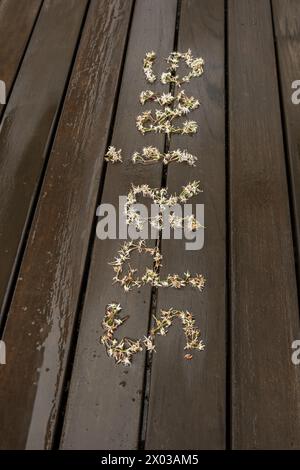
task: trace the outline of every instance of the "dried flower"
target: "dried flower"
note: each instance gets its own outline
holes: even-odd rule
[[[110,146],[105,156],[105,160],[111,162],[111,163],[122,162],[121,149],[117,150],[116,150],[114,146]]]
[[[188,284],[193,287],[197,287],[201,292],[205,286],[206,280],[204,276],[200,274],[196,274],[194,277],[190,277],[188,280]]]
[[[142,151],[142,156],[139,152],[135,152],[132,156],[132,159],[133,163],[151,163],[156,162],[160,160],[162,156],[158,149],[156,147],[148,146],[149,147],[144,147]]]
[[[189,183],[187,184],[189,185],[184,186],[178,198],[178,201],[182,203],[185,203],[189,199],[195,195],[199,194],[202,190],[199,188],[200,182],[198,181],[194,181]]]
[[[180,133],[185,134],[193,134],[197,132],[198,126],[196,122],[194,121],[186,121],[183,123],[182,132]]]
[[[143,342],[146,348],[146,350],[151,351],[149,352],[155,351],[155,345],[153,341],[153,338],[150,336],[146,337],[145,335]]]
[[[151,83],[153,83],[156,79],[156,77],[154,73],[153,72],[153,64],[155,60],[156,56],[155,52],[153,51],[146,53],[146,55],[143,61],[143,70],[146,77],[146,80]]]
[[[191,231],[195,231],[199,229],[200,227],[204,228],[203,225],[200,224],[193,214],[185,218],[186,225],[188,230]]]

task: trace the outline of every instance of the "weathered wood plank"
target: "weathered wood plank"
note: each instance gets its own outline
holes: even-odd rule
[[[167,185],[171,193],[178,192],[182,186],[193,180],[200,180],[204,193],[194,198],[195,202],[205,204],[205,244],[203,249],[194,251],[185,250],[185,240],[162,240],[163,267],[161,271],[163,279],[170,273],[203,273],[207,278],[207,288],[201,293],[191,288],[158,290],[157,310],[171,307],[191,311],[195,316],[197,324],[201,328],[206,347],[205,352],[194,352],[192,361],[184,360],[184,337],[180,322],[171,327],[167,337],[157,337],[157,353],[153,355],[150,382],[149,410],[145,448],[154,449],[205,449],[225,447],[225,402],[226,396],[225,377],[226,371],[225,330],[226,312],[225,291],[226,283],[225,260],[225,126],[224,87],[224,0],[209,2],[203,0],[190,0],[182,3],[179,33],[178,51],[185,51],[190,47],[195,57],[203,57],[206,62],[204,74],[200,79],[196,78],[184,87],[188,96],[192,95],[201,101],[200,107],[189,115],[190,119],[197,121],[199,125],[198,133],[192,137],[177,136],[171,138],[171,149],[182,148],[199,157],[196,168],[185,165],[168,165]]]
[[[299,410],[300,380],[299,369],[291,363],[291,343],[299,334],[299,318],[285,166],[270,5],[269,1],[230,0],[228,4],[229,12],[229,86],[230,170],[231,283],[232,331],[232,448],[258,448],[263,449],[300,448],[300,414]]]
[[[14,80],[21,60],[25,50],[37,15],[41,4],[43,0],[28,0],[24,3],[19,0],[3,0],[0,4],[0,42],[1,46],[0,51],[0,79],[4,81],[6,86],[6,95],[9,95]],[[5,105],[0,105],[0,118]]]
[[[4,113],[0,137],[0,254],[1,260],[0,283],[0,321],[5,306],[6,300],[18,255],[24,236],[48,150],[48,146],[64,89],[87,1],[83,0],[73,0],[66,2],[62,0],[46,0],[43,6],[12,93]]]
[[[284,116],[283,115],[287,148],[287,155],[289,166],[289,173],[291,184],[292,207],[294,211],[295,230],[297,249],[296,248],[298,276],[298,284],[300,273],[300,188],[299,184],[300,176],[300,106],[293,103],[291,98],[292,94],[296,90],[292,88],[292,83],[296,80],[300,80],[300,4],[297,0],[281,1],[273,0],[274,25],[277,44],[282,100]]]
[[[99,344],[99,338],[102,333],[101,324],[107,304],[116,301],[123,306],[124,315],[130,315],[130,319],[118,334],[136,338],[140,337],[147,333],[151,292],[149,287],[126,293],[116,284],[112,285],[113,270],[107,263],[114,259],[121,244],[121,240],[96,240],[93,251],[87,291],[84,305],[65,421],[62,449],[132,449],[138,447],[140,415],[143,396],[143,384],[145,356],[141,353],[134,358],[133,365],[129,368],[115,365],[113,360],[108,357],[103,346]],[[103,192],[102,203],[110,203],[118,207],[118,196],[127,194],[132,182],[136,184],[147,183],[154,188],[160,186],[162,165],[147,166],[132,165],[130,157],[134,151],[151,144],[163,148],[164,136],[159,135],[141,136],[135,128],[135,118],[143,109],[139,103],[138,98],[140,91],[151,87],[145,81],[142,70],[142,59],[147,51],[156,50],[158,58],[157,69],[161,70],[165,65],[163,60],[173,48],[177,4],[176,0],[159,1],[138,0],[135,7],[112,141],[117,148],[122,148],[125,160],[123,165],[108,166]],[[134,258],[138,271],[142,272],[149,261],[146,257]],[[153,89],[163,89],[158,83]]]
[[[53,441],[64,377],[92,224],[95,212],[97,194],[103,160],[126,39],[132,4],[130,0],[115,0],[108,3],[104,0],[93,0],[90,6],[59,124],[27,245],[4,333],[7,350],[7,365],[0,370],[0,444],[1,448],[50,448]],[[50,2],[49,11],[54,3],[62,16],[62,26],[65,33],[71,23],[75,29],[76,17],[86,4],[76,0],[76,9],[72,2]],[[58,30],[58,42],[66,44]],[[52,56],[51,68],[55,61]],[[56,17],[56,27],[60,23]]]

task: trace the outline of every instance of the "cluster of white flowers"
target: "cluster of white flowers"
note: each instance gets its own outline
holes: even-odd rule
[[[150,146],[142,148],[142,152],[134,152],[131,159],[134,164],[153,164],[162,161],[165,166],[173,162],[182,163],[186,163],[191,166],[195,166],[197,159],[197,157],[191,154],[186,150],[182,150],[178,149],[165,153],[161,153],[156,147]],[[105,160],[112,163],[123,163],[122,151],[121,149],[117,150],[112,146],[110,146],[105,156]]]
[[[174,96],[170,93],[164,94],[166,93],[155,93],[150,90],[147,90],[140,93],[140,101],[143,106],[147,101],[152,101],[157,103],[161,106],[168,106],[173,103],[177,104],[177,108],[180,112],[177,117],[187,114],[191,111],[198,108],[200,104],[198,100],[193,97],[194,96],[188,97],[183,89]]]
[[[109,263],[113,268],[115,275],[113,281],[120,284],[127,293],[134,288],[138,288],[146,285],[150,285],[153,287],[168,287],[178,289],[189,286],[196,288],[200,291],[202,291],[205,285],[205,277],[201,274],[197,274],[193,276],[187,271],[182,277],[177,274],[168,274],[166,279],[161,279],[159,275],[159,271],[162,264],[162,256],[158,247],[147,247],[144,240],[125,242],[119,251],[113,262]],[[140,278],[136,274],[137,270],[132,268],[129,264],[132,252],[136,251],[140,254],[149,254],[153,260],[153,269],[146,268],[145,272]],[[124,265],[128,263],[128,269],[126,273],[124,273]]]
[[[110,357],[114,358],[117,364],[122,364],[126,366],[131,364],[133,355],[144,350],[152,352],[156,350],[154,341],[157,334],[165,336],[173,322],[177,317],[181,320],[186,341],[185,350],[203,350],[205,346],[200,338],[200,331],[195,325],[195,320],[190,312],[178,310],[171,308],[168,310],[160,310],[160,318],[154,317],[154,325],[149,334],[141,339],[134,340],[125,337],[119,341],[115,337],[115,332],[129,317],[120,318],[119,315],[122,309],[119,304],[113,303],[107,306],[104,319],[102,325],[104,332],[101,338],[101,342],[106,348],[107,353]],[[192,355],[185,355],[186,359],[190,359]]]
[[[163,111],[156,109],[155,111],[155,115],[153,115],[151,110],[145,111],[136,118],[136,128],[144,135],[149,132],[161,133],[165,133],[169,138],[171,134],[196,134],[198,127],[196,121],[190,120],[184,121],[182,125],[174,125],[173,120],[187,114],[191,109],[186,106],[179,105],[179,106],[172,108],[168,106],[165,106]]]
[[[152,164],[157,162],[162,161],[164,165],[174,162],[182,163],[186,163],[191,166],[195,166],[196,160],[197,162],[197,157],[187,152],[187,150],[181,150],[179,149],[167,152],[168,153],[162,153],[155,147],[151,146],[147,146],[142,149],[142,153],[136,152],[132,155],[132,159],[133,163]]]
[[[130,365],[132,356],[142,350],[141,340],[134,341],[128,338],[124,338],[119,341],[113,337],[116,329],[126,321],[128,317],[119,318],[119,313],[122,309],[120,305],[115,303],[112,303],[107,306],[102,326],[104,330],[104,334],[100,338],[101,343],[106,347],[107,354],[115,359],[117,364],[122,364],[126,366]]]
[[[121,149],[117,150],[116,149],[114,146],[110,146],[105,156],[105,160],[112,163],[123,162],[122,155],[121,156],[122,151]]]
[[[145,90],[147,91],[142,91],[140,95],[140,102],[143,106],[147,101],[151,101],[159,103],[159,105],[163,106],[172,104],[175,100],[175,97],[170,93],[165,93],[159,94],[161,93],[155,93],[150,90]]]
[[[160,230],[164,227],[164,213],[168,207],[170,209],[177,204],[186,203],[191,198],[201,192],[199,181],[193,181],[182,187],[182,190],[179,195],[168,195],[168,188],[152,188],[146,184],[136,186],[132,184],[130,192],[128,193],[124,208],[124,212],[127,224],[134,224],[138,230],[142,230],[145,224],[148,220],[152,226]],[[152,199],[153,203],[158,206],[158,213],[155,217],[148,219],[143,218],[137,210],[136,211],[133,205],[137,203],[137,195]],[[168,221],[171,228],[183,227],[186,220],[188,221],[188,228],[192,226],[191,231],[201,226],[192,215],[187,218],[176,217],[171,211],[168,215]]]
[[[200,338],[200,332],[199,328],[195,327],[195,320],[192,314],[188,311],[177,310],[173,308],[168,309],[159,311],[161,312],[160,318],[154,317],[155,321],[155,326],[150,330],[150,336],[154,338],[157,333],[163,336],[167,334],[169,327],[173,324],[174,319],[178,318],[182,321],[184,334],[186,339],[186,344],[184,348],[185,350],[190,349],[202,350],[206,347]]]
[[[153,51],[149,52],[147,52],[143,62],[143,70],[146,77],[146,80],[151,83],[153,83],[156,79],[156,77],[154,73],[153,72],[153,64],[155,60],[156,56],[155,52]]]
[[[184,53],[176,52],[172,52],[166,60],[169,66],[169,69],[167,73],[162,74],[161,79],[162,83],[173,83],[179,86],[190,81],[191,78],[195,77],[199,77],[203,74],[204,68],[204,60],[201,58],[193,58],[192,54],[190,49]],[[190,69],[189,73],[181,78],[176,74],[176,72],[179,66],[179,63],[181,59],[185,62],[186,66]]]
[[[137,116],[136,123],[137,129],[143,134],[150,132],[161,133],[165,133],[169,138],[171,134],[193,134],[197,132],[197,123],[194,121],[187,120],[181,125],[174,125],[174,119],[185,116],[199,106],[199,101],[192,96],[188,97],[183,89],[173,96],[171,93],[155,93],[149,89],[141,92],[140,97],[140,101],[142,105],[149,101],[157,102],[164,110],[156,109],[153,113],[151,110],[145,111],[141,114]],[[168,70],[161,75],[161,82],[164,84],[174,84],[180,87],[182,83],[189,82],[191,78],[200,76],[203,72],[204,62],[202,58],[198,58],[194,59],[189,49],[186,53],[172,52],[167,59]],[[156,77],[152,68],[156,53],[152,52],[146,54],[144,61],[144,72],[147,80],[152,84]],[[181,58],[191,70],[187,75],[181,78],[176,73]]]
[[[203,74],[204,68],[204,60],[201,58],[193,58],[190,48],[187,52],[183,53],[177,52],[173,52],[167,57],[166,61],[168,65],[167,71],[161,74],[161,82],[164,84],[174,83],[175,85],[180,86],[184,83],[189,82],[191,78],[195,77],[199,77]],[[152,83],[156,80],[156,76],[153,71],[153,64],[157,55],[152,51],[147,53],[144,59],[143,68],[146,79],[148,82]],[[180,60],[183,60],[186,65],[190,70],[188,74],[180,78],[180,77],[177,73],[177,68],[178,70]]]
[[[137,163],[142,163],[146,164],[151,163],[155,163],[159,161],[164,158],[164,154],[160,153],[159,149],[155,147],[151,146],[148,146],[143,148],[142,153],[136,152],[132,155],[132,162],[136,164]]]

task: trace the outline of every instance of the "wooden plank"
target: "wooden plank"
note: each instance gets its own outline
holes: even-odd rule
[[[3,0],[0,4],[0,42],[1,46],[0,51],[0,79],[4,81],[6,86],[6,96],[9,95],[13,83],[21,60],[27,45],[35,20],[41,6],[42,0],[30,0],[23,2],[16,0]],[[5,105],[0,105],[0,118]]]
[[[292,89],[292,83],[296,80],[300,80],[300,56],[299,52],[300,42],[300,4],[297,0],[281,1],[273,1],[274,26],[277,44],[280,77],[286,141],[287,147],[287,154],[289,169],[289,174],[291,185],[292,207],[294,210],[294,220],[297,249],[296,250],[298,274],[298,290],[299,288],[300,264],[300,189],[299,185],[300,173],[300,138],[299,134],[300,124],[300,112],[299,105],[295,105],[292,101],[291,96],[295,89]]]
[[[300,413],[299,404],[300,380],[299,369],[291,363],[291,345],[293,340],[299,337],[299,317],[284,155],[271,16],[270,1],[230,0],[229,5],[229,89],[230,169],[231,285],[232,329],[232,446],[236,449],[291,449],[300,447]]]
[[[90,6],[60,121],[28,242],[4,334],[7,350],[7,365],[0,370],[1,383],[0,398],[0,444],[2,448],[50,448],[53,442],[64,378],[92,223],[94,218],[101,171],[126,39],[132,1],[112,0],[108,7],[105,0],[93,0]]]
[[[119,333],[134,338],[142,336],[147,333],[151,292],[149,286],[125,294],[119,285],[112,285],[113,270],[107,263],[114,259],[121,244],[120,240],[96,240],[93,251],[87,291],[84,305],[65,421],[64,432],[61,446],[65,449],[132,449],[138,446],[140,416],[142,400],[145,356],[141,353],[136,356],[131,367],[116,366],[107,355],[103,346],[98,343],[102,331],[101,324],[107,304],[117,300],[123,307],[124,315],[129,314],[130,318]],[[130,36],[112,141],[117,148],[122,148],[125,161],[123,165],[108,166],[103,192],[102,203],[110,203],[118,207],[118,196],[127,194],[132,182],[136,184],[147,183],[151,186],[158,187],[161,181],[161,165],[148,166],[132,165],[130,157],[134,151],[150,144],[163,147],[164,136],[160,135],[141,136],[135,128],[135,119],[142,109],[138,99],[140,91],[149,87],[144,78],[142,70],[142,59],[147,51],[155,50],[159,59],[157,66],[158,70],[165,64],[163,60],[173,48],[177,4],[176,0],[159,1],[137,0],[135,8]],[[141,256],[138,260],[134,260],[139,271],[144,270],[149,260]],[[160,84],[152,89],[162,89]]]
[[[163,266],[161,272],[163,279],[170,273],[203,273],[207,279],[207,286],[202,294],[191,287],[183,290],[167,289],[158,289],[157,310],[171,307],[192,311],[201,330],[206,347],[204,352],[194,352],[192,361],[184,360],[184,336],[179,322],[171,327],[167,337],[157,337],[157,353],[153,355],[150,382],[149,410],[146,439],[146,449],[208,449],[225,447],[225,376],[226,372],[225,329],[226,314],[225,289],[226,283],[225,260],[225,136],[224,79],[224,0],[211,2],[191,0],[182,3],[179,33],[178,51],[185,51],[190,47],[194,57],[203,57],[206,63],[203,76],[192,80],[184,87],[188,96],[192,95],[201,101],[201,106],[189,116],[199,124],[199,130],[195,136],[177,136],[171,138],[171,149],[186,149],[198,158],[197,167],[176,164],[168,166],[167,185],[171,193],[178,192],[181,187],[194,180],[200,180],[204,193],[192,200],[205,205],[205,244],[203,249],[195,251],[185,250],[185,240],[162,240]]]
[[[27,225],[38,188],[40,178],[46,158],[52,130],[58,111],[73,54],[80,28],[87,1],[83,0],[66,2],[59,0],[50,1],[46,0],[44,3],[10,99],[3,116],[0,138],[0,255],[1,259],[0,284],[0,321],[4,309],[18,254],[21,248]]]

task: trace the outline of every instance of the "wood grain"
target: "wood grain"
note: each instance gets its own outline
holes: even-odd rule
[[[298,271],[298,289],[300,288],[299,284],[300,268],[300,189],[299,185],[300,173],[300,105],[295,105],[292,101],[292,95],[296,90],[292,88],[292,83],[300,78],[300,4],[297,0],[279,1],[273,0],[274,26],[277,45],[283,112],[283,117],[290,182],[291,182],[291,203],[293,211],[296,240],[296,264]]]
[[[200,180],[204,192],[190,201],[204,204],[205,216],[205,240],[203,249],[193,251],[185,249],[185,240],[162,240],[163,267],[160,273],[164,279],[169,273],[203,273],[207,279],[207,286],[203,293],[191,288],[175,289],[158,289],[157,310],[172,307],[193,312],[207,347],[204,352],[191,351],[194,357],[190,362],[184,359],[184,337],[180,322],[174,323],[167,336],[157,338],[157,353],[153,355],[150,383],[149,410],[146,439],[146,449],[208,449],[225,447],[225,384],[226,378],[225,329],[226,313],[225,292],[226,286],[225,259],[225,120],[224,97],[224,2],[220,0],[212,2],[189,0],[182,2],[178,50],[185,51],[190,47],[194,57],[203,57],[205,61],[204,76],[193,79],[184,88],[188,96],[192,95],[200,101],[200,107],[188,116],[199,124],[199,130],[195,136],[177,136],[171,138],[171,149],[186,149],[198,158],[196,168],[181,164],[168,165],[167,183],[170,193],[179,192],[181,187],[194,180]]]
[[[7,365],[0,370],[1,381],[0,398],[0,446],[6,449],[47,449],[52,446],[61,396],[66,366],[86,257],[91,228],[95,212],[97,194],[103,160],[126,38],[131,9],[131,1],[116,0],[109,2],[93,0],[90,7],[51,155],[29,237],[4,334],[7,350]],[[86,3],[76,1],[76,9],[72,2],[50,2],[45,14],[56,4],[55,12],[60,12],[59,18],[54,15],[56,33],[52,31],[61,47],[66,48],[66,36],[70,39],[69,24],[75,33],[76,16],[81,17]],[[45,114],[45,104],[42,99],[41,105]],[[51,39],[52,35],[45,31],[46,37]],[[64,32],[62,39],[60,25]],[[55,61],[52,56],[51,68]],[[37,120],[38,110],[34,111]],[[58,54],[56,47],[53,53]]]
[[[62,0],[44,1],[44,3],[12,93],[4,113],[0,137],[0,196],[1,200],[0,213],[0,255],[2,262],[0,274],[0,321],[4,312],[7,297],[24,238],[38,188],[41,175],[46,159],[53,126],[55,122],[67,77],[86,5],[86,0],[73,0],[66,2]]]
[[[147,287],[127,293],[116,284],[112,285],[113,269],[107,264],[115,257],[120,246],[123,242],[119,240],[101,240],[95,239],[88,284],[83,311],[66,415],[63,438],[60,446],[64,449],[134,449],[138,448],[140,416],[143,397],[143,384],[145,360],[144,354],[137,355],[131,368],[116,366],[99,341],[102,331],[101,324],[107,304],[116,301],[122,305],[124,315],[130,315],[130,319],[120,330],[119,335],[137,338],[147,334],[151,289]],[[149,88],[142,71],[142,60],[146,52],[154,50],[158,57],[156,70],[160,71],[165,66],[164,59],[173,48],[177,4],[176,0],[158,1],[138,0],[135,7],[118,106],[112,139],[112,144],[123,149],[124,164],[108,166],[101,203],[110,203],[118,207],[118,196],[128,194],[131,183],[137,184],[146,183],[153,187],[160,186],[162,169],[160,164],[151,166],[133,165],[130,158],[133,152],[149,144],[163,148],[164,136],[158,135],[143,136],[135,129],[135,118],[145,107],[141,107],[138,98],[140,91]],[[133,259],[134,266],[142,273],[150,260],[141,256]],[[153,89],[163,89],[158,83]]]
[[[299,403],[300,381],[299,369],[291,363],[291,344],[299,335],[299,317],[284,155],[270,6],[269,1],[230,0],[228,29],[229,77],[230,170],[231,284],[232,330],[232,446],[236,449],[286,449],[300,448],[300,420]]]
[[[18,0],[2,0],[0,3],[0,42],[1,46],[0,51],[0,79],[5,82],[6,88],[6,96],[8,97],[19,67],[21,60],[26,48],[35,20],[42,2],[42,0],[27,0],[26,2]],[[0,118],[4,109],[4,105],[0,105]]]

